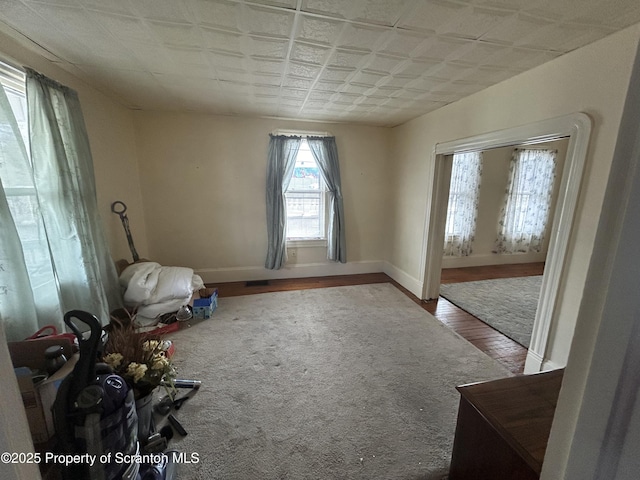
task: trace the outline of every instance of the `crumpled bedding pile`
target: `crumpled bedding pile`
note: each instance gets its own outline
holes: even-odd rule
[[[163,314],[175,312],[182,306],[188,304],[194,292],[205,287],[202,278],[194,273],[193,269],[185,267],[162,266],[155,262],[139,262],[128,266],[120,275],[119,282],[124,291],[124,302],[127,307],[137,307],[137,320],[141,323],[149,323]]]

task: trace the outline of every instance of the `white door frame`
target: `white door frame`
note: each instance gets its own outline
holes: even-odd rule
[[[449,189],[444,161],[445,156],[457,153],[547,141],[563,137],[569,137],[567,152],[561,180],[557,205],[551,228],[549,246],[533,330],[525,367],[525,374],[545,369],[545,355],[551,327],[558,289],[565,265],[565,259],[581,183],[591,130],[591,119],[585,114],[580,112],[530,124],[457,140],[435,144],[427,185],[431,185],[431,194],[428,201],[423,248],[423,264],[424,279],[422,299],[437,299],[439,294],[447,200],[444,194]]]

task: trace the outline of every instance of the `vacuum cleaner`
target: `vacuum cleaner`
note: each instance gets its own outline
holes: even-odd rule
[[[52,409],[55,428],[59,443],[57,448],[60,453],[96,459],[94,462],[80,461],[64,467],[62,473],[64,480],[86,479],[91,480],[174,480],[176,476],[176,465],[173,461],[173,451],[161,456],[156,464],[143,464],[135,460],[139,458],[140,448],[137,436],[137,419],[134,394],[122,377],[113,373],[108,365],[96,362],[101,358],[107,336],[96,316],[84,311],[74,310],[65,314],[64,321],[78,338],[79,358],[73,370],[61,383]],[[89,327],[85,334],[75,323],[74,318]],[[119,458],[135,459],[129,462],[117,462]]]

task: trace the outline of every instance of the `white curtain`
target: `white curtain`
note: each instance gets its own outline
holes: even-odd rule
[[[504,205],[500,214],[498,235],[494,252],[510,254],[515,253],[538,252],[542,250],[543,243],[550,212],[553,187],[555,178],[557,151],[536,149],[514,149],[510,165],[508,187]]]
[[[482,152],[471,152],[453,155],[453,161],[444,242],[444,256],[469,256],[472,251],[472,246],[475,236],[477,217],[480,184],[482,171]]]
[[[53,324],[63,331],[62,313],[77,308],[93,313],[105,323],[109,322],[109,311],[122,305],[115,267],[110,255],[98,212],[91,153],[78,98],[75,92],[27,68],[26,80],[30,158],[3,88],[0,97],[1,110],[0,175],[3,187],[0,191],[0,218],[2,222],[2,250],[0,272],[0,314],[9,340],[21,340],[44,325]]]

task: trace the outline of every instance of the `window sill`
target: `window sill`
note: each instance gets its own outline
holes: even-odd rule
[[[286,246],[290,248],[293,247],[299,248],[302,247],[326,247],[327,243],[326,239],[299,239],[295,240],[286,240]]]

